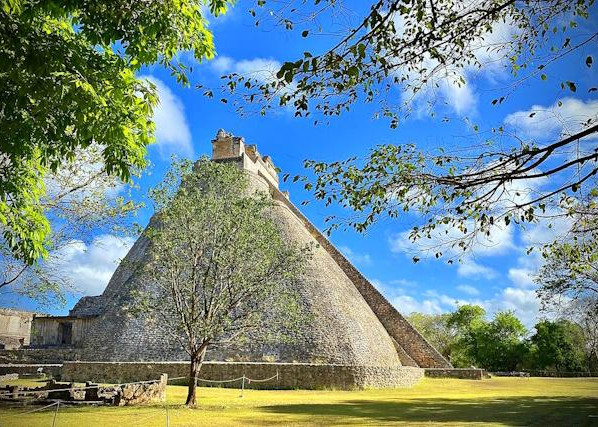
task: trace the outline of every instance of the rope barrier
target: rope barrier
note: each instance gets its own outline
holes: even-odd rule
[[[40,408],[38,408],[28,411],[15,414],[8,414],[3,416],[2,418],[12,417],[16,416],[25,415],[44,410],[59,404],[59,402],[54,402],[50,404]]]
[[[243,380],[247,380],[249,383],[254,382],[258,383],[270,381],[274,379],[278,379],[279,375],[278,370],[275,375],[271,377],[263,379],[252,379],[244,375],[240,377],[228,380],[212,380],[198,377],[194,378],[199,381],[210,383],[230,383]],[[168,378],[168,381],[172,381],[177,380],[191,378],[188,376],[184,376],[181,377]]]
[[[73,387],[58,389],[50,389],[28,390],[21,391],[17,390],[13,392],[5,391],[7,392],[0,392],[0,396],[9,396],[13,395],[22,396],[33,394],[68,391],[80,391],[90,389],[95,389],[103,386],[98,385],[94,385],[92,386],[87,386]],[[254,379],[247,377],[244,375],[240,377],[228,380],[213,380],[197,377],[195,380],[208,383],[230,383],[247,380],[250,385],[251,382],[260,383],[269,381],[280,378],[278,370],[275,375],[271,377],[263,379]],[[155,383],[160,381],[160,379],[155,380],[151,380],[114,384],[104,387],[113,387],[140,384]],[[185,376],[181,377],[169,378],[167,381],[171,381],[189,378],[189,376]]]
[[[245,378],[250,382],[257,382],[257,383],[270,381],[274,379],[278,379],[279,378],[279,374],[277,371],[276,375],[273,376],[269,378],[263,379],[255,379]]]
[[[238,381],[243,381],[242,386],[241,396],[242,398],[246,380],[250,384],[251,382],[260,383],[270,381],[279,378],[279,373],[277,369],[276,374],[268,378],[256,379],[252,379],[244,375],[240,377],[228,380],[213,380],[196,377],[195,380],[210,383],[230,383]],[[12,395],[14,394],[21,395],[43,393],[51,392],[83,390],[102,387],[96,384],[92,386],[87,386],[58,389],[20,391],[0,393],[0,395]],[[28,411],[16,414],[5,415],[13,417],[21,415],[25,415],[41,411],[56,406],[52,423],[54,427],[57,415],[60,404],[59,400],[48,405]],[[153,380],[114,384],[106,387],[112,387],[160,382],[160,379]],[[136,420],[133,425],[138,425],[143,424],[149,419],[154,417],[154,413],[146,418]],[[180,377],[168,378],[168,381],[190,378],[187,376]],[[168,427],[169,419],[168,406],[165,404],[166,414],[166,421]]]
[[[57,389],[48,389],[30,390],[10,392],[0,392],[0,396],[6,396],[16,394],[21,395],[43,393],[50,392],[71,391],[91,389],[103,387],[105,388],[138,384],[155,383],[160,381],[160,379],[155,380],[140,381],[125,383],[113,384],[106,386],[95,385],[93,386],[85,386],[69,388]]]

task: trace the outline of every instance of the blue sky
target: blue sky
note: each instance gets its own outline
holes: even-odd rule
[[[295,118],[287,109],[264,116],[254,115],[242,117],[229,105],[202,97],[200,89],[179,87],[166,71],[157,66],[145,69],[141,74],[156,83],[160,92],[161,104],[156,113],[157,143],[148,150],[153,169],[138,181],[142,193],[158,181],[168,166],[171,154],[195,158],[211,152],[210,142],[220,127],[244,138],[248,144],[257,144],[261,153],[271,155],[276,165],[285,173],[296,174],[305,173],[301,163],[306,159],[332,161],[365,154],[376,145],[384,143],[415,143],[422,148],[442,147],[450,149],[483,137],[490,128],[504,125],[521,134],[533,139],[554,138],[573,129],[584,115],[598,114],[598,98],[584,88],[597,81],[596,67],[590,69],[583,65],[586,56],[595,52],[595,43],[552,70],[546,83],[535,77],[527,81],[500,106],[491,106],[491,100],[503,93],[510,78],[500,62],[481,71],[466,70],[467,85],[461,89],[444,81],[438,91],[437,118],[423,114],[414,114],[393,131],[387,120],[372,118],[376,105],[356,105],[351,111],[331,120],[329,124],[314,126],[313,120]],[[445,261],[426,259],[415,265],[411,262],[414,249],[404,235],[419,220],[415,215],[399,219],[379,222],[364,235],[349,231],[335,231],[330,238],[403,314],[416,311],[435,313],[453,310],[457,304],[469,302],[482,304],[489,311],[512,309],[531,327],[537,317],[539,304],[536,299],[532,277],[542,260],[536,256],[526,256],[524,251],[529,242],[550,238],[556,232],[539,226],[523,231],[512,228],[503,230],[488,244],[479,245],[473,255],[465,257],[462,263],[447,265]],[[210,19],[218,55],[214,61],[195,65],[191,80],[215,88],[220,84],[219,76],[225,72],[262,73],[287,60],[295,60],[308,48],[316,52],[331,41],[325,37],[302,39],[300,29],[288,32],[266,26],[256,28],[248,12],[249,2],[240,1],[225,17]],[[93,241],[82,242],[73,253],[68,270],[83,294],[100,294],[119,260],[125,254],[132,241],[99,234]],[[325,216],[343,211],[312,202],[302,209],[311,221],[323,229]],[[292,200],[297,204],[311,197],[297,184],[285,183],[280,186],[290,191]],[[559,90],[560,79],[575,80],[580,88],[576,94]],[[495,37],[508,37],[514,30],[505,25],[497,30]],[[148,208],[141,212],[138,221],[146,224],[152,211]],[[76,300],[76,295],[65,308],[46,310],[57,314],[66,312]],[[482,135],[477,138],[468,122],[480,125]],[[19,300],[19,307],[36,309],[31,302]],[[555,113],[557,100],[563,100],[563,106]],[[528,118],[531,110],[538,111],[533,119]],[[442,117],[451,117],[449,122],[443,122]]]

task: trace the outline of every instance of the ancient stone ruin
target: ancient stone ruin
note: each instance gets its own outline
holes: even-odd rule
[[[61,383],[51,380],[45,385],[38,387],[26,387],[15,385],[11,385],[0,387],[0,403],[12,403],[21,402],[25,404],[54,402],[59,401],[72,404],[77,403],[118,406],[125,406],[164,401],[166,397],[166,389],[168,382],[168,374],[162,374],[158,380],[148,381],[140,381],[132,383],[103,386],[87,382],[83,385],[77,385],[73,383]]]
[[[299,375],[297,366],[302,366],[301,375],[311,372],[328,372],[320,375],[321,380],[310,377],[306,386],[310,388],[330,386],[334,372],[352,372],[346,379],[356,387],[392,387],[412,383],[423,374],[422,368],[451,368],[450,364],[418,332],[300,211],[279,188],[278,174],[271,158],[260,154],[255,145],[246,145],[244,139],[220,130],[212,143],[212,160],[234,162],[249,175],[252,187],[268,193],[274,201],[273,215],[290,241],[314,244],[315,250],[303,277],[294,284],[302,305],[310,320],[293,343],[275,345],[258,343],[214,349],[208,352],[207,361],[241,364],[248,376],[252,366],[279,364],[281,368],[280,377],[283,382],[286,371]],[[162,362],[187,360],[187,354],[156,325],[141,317],[132,317],[126,309],[131,300],[131,292],[143,284],[143,274],[136,274],[131,266],[141,264],[149,247],[146,237],[140,237],[115,272],[102,296],[83,297],[70,312],[68,317],[39,319],[39,323],[33,322],[32,345],[69,350],[64,360],[107,362]],[[292,386],[301,386],[301,380],[293,379]],[[210,370],[218,377],[216,364]],[[310,371],[308,366],[319,366]],[[350,383],[342,388],[352,388]],[[103,379],[94,377],[95,382]]]

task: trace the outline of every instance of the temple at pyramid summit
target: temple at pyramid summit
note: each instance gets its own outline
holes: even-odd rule
[[[260,154],[256,146],[246,144],[243,138],[220,130],[212,142],[212,161],[234,162],[249,176],[252,187],[268,193],[274,201],[273,215],[288,240],[303,243],[313,243],[313,253],[301,278],[293,283],[308,320],[291,343],[268,344],[256,343],[232,345],[209,350],[201,376],[217,379],[232,378],[239,373],[259,379],[273,373],[278,374],[275,384],[265,384],[269,387],[294,388],[333,388],[394,387],[415,384],[423,375],[423,368],[451,368],[450,364],[303,214],[291,201],[288,194],[280,190],[277,170],[271,158]],[[188,356],[177,343],[169,341],[168,336],[159,326],[143,317],[133,317],[127,311],[132,292],[143,284],[143,275],[139,275],[129,266],[143,261],[151,247],[143,235],[135,243],[114,273],[102,295],[81,298],[67,316],[33,316],[30,344],[27,348],[12,350],[13,360],[62,364],[62,379],[78,381],[144,380],[165,372],[172,376],[182,372],[187,373],[186,362]]]

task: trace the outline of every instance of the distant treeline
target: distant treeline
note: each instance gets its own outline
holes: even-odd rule
[[[559,373],[589,373],[598,371],[598,332],[594,321],[579,321],[563,318],[539,321],[532,330],[528,330],[512,311],[497,312],[492,318],[488,318],[484,309],[476,305],[462,305],[455,312],[440,314],[432,314],[412,313],[408,319],[455,367],[473,367],[483,368],[489,371],[523,371],[536,372],[543,376],[559,376]]]

